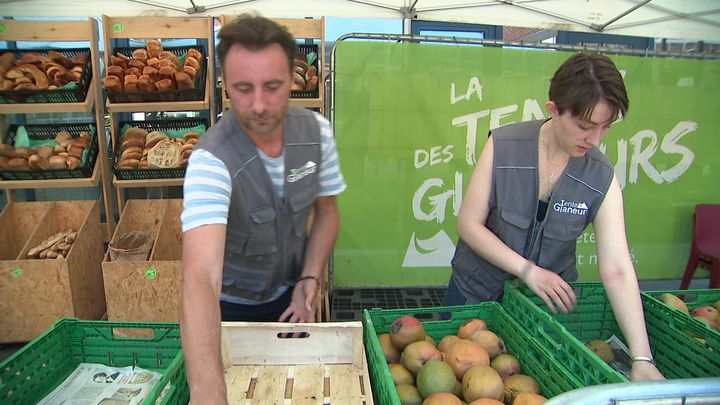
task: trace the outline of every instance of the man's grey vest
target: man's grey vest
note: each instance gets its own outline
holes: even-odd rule
[[[544,222],[537,221],[539,195],[538,164],[538,132],[544,121],[532,121],[501,127],[492,131],[494,154],[490,208],[486,225],[501,240],[517,253],[558,274],[566,281],[574,281],[578,276],[575,257],[576,241],[586,227],[593,221],[613,178],[613,169],[607,158],[595,147],[581,158],[571,158],[563,174],[559,179],[551,196]],[[452,261],[453,277],[460,290],[470,303],[501,299],[504,282],[514,277],[478,255],[460,238]]]
[[[313,113],[303,108],[289,106],[284,121],[284,156],[285,168],[284,195],[282,199],[275,193],[269,176],[254,144],[244,132],[232,110],[227,110],[220,121],[198,142],[198,147],[211,152],[226,165],[232,180],[232,188],[226,238],[222,286],[222,292],[235,297],[259,301],[267,300],[281,285],[293,285],[302,270],[306,240],[306,225],[314,202],[320,190],[319,171],[321,156],[319,125]]]

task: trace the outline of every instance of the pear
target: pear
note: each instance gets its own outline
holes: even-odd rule
[[[670,293],[664,293],[659,296],[661,301],[665,304],[681,311],[689,315],[689,310],[686,304],[680,299],[676,296]]]

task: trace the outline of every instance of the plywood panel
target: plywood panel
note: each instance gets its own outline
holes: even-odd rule
[[[49,209],[51,203],[45,202],[30,202],[26,203],[13,203],[7,206],[0,214],[0,256],[0,260],[13,260],[17,259],[24,246]]]
[[[182,259],[182,235],[180,217],[182,210],[182,199],[169,199],[164,201],[166,202],[166,208],[158,234],[156,245],[151,259],[157,261],[178,261]]]

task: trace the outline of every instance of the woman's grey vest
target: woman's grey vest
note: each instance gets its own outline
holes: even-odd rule
[[[490,207],[486,225],[501,240],[517,253],[558,274],[566,281],[574,281],[578,276],[575,257],[576,241],[583,231],[593,220],[602,202],[613,177],[613,169],[607,158],[595,147],[581,158],[571,158],[563,174],[559,179],[551,196],[545,219],[541,222],[537,221],[539,194],[538,167],[538,132],[544,121],[532,121],[501,127],[492,131],[494,153]],[[460,238],[452,262],[454,280],[465,297],[472,303],[501,299],[504,282],[514,276],[490,263],[476,253]]]
[[[309,110],[289,105],[284,122],[285,168],[284,195],[282,199],[276,194],[264,165],[257,153],[256,146],[245,134],[232,110],[227,110],[220,121],[203,136],[197,146],[212,153],[226,165],[232,180],[232,188],[226,238],[222,286],[222,292],[235,297],[258,301],[267,300],[281,285],[293,285],[302,270],[306,240],[306,225],[314,202],[320,190],[319,173],[321,154],[319,126],[316,117]]]

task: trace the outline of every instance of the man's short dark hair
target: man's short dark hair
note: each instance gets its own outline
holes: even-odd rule
[[[549,100],[555,102],[559,113],[569,110],[573,116],[589,120],[597,103],[603,100],[607,101],[611,108],[613,121],[621,115],[625,116],[629,107],[629,102],[622,76],[612,61],[606,56],[600,54],[584,53],[576,53],[565,61],[557,70],[551,80],[549,92]]]
[[[235,44],[239,44],[248,50],[255,51],[263,49],[273,44],[281,45],[288,58],[289,71],[293,71],[293,63],[297,48],[294,37],[289,32],[286,28],[267,18],[252,14],[242,14],[231,22],[223,26],[219,33],[219,42],[216,49],[222,67],[224,67],[225,59],[230,48]]]

